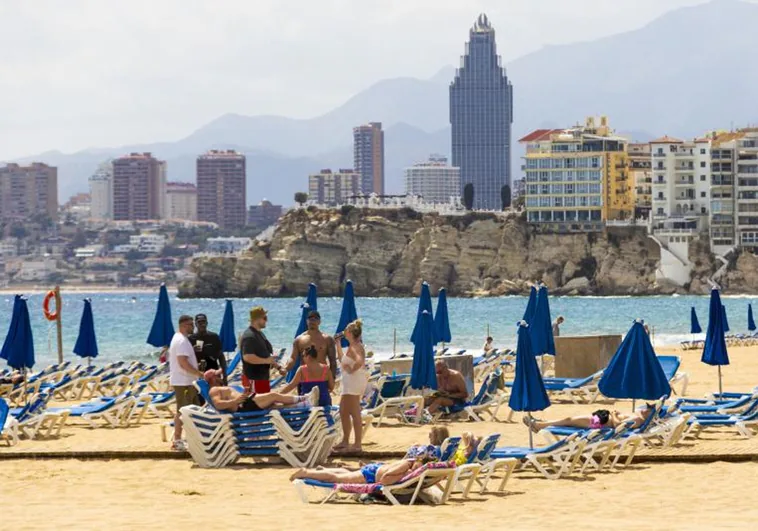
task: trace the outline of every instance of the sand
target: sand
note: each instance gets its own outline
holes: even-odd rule
[[[670,463],[641,462],[621,471],[550,481],[531,473],[516,473],[503,494],[476,495],[465,501],[455,495],[446,507],[395,507],[346,503],[323,505],[302,505],[287,478],[293,469],[244,461],[237,466],[221,470],[202,470],[188,460],[90,460],[24,459],[0,460],[2,479],[0,486],[0,529],[74,528],[79,529],[118,529],[187,527],[219,529],[237,526],[283,529],[353,529],[364,522],[377,528],[436,529],[464,526],[468,529],[533,529],[559,526],[564,529],[690,529],[753,528],[758,518],[758,493],[756,489],[758,458],[752,462]],[[152,420],[146,425],[124,430],[92,429],[76,424],[66,427],[62,438],[50,441],[23,441],[14,448],[0,448],[0,453],[54,450],[93,451],[124,450],[148,451],[168,449],[160,438],[160,421]],[[730,348],[731,366],[723,369],[725,390],[747,390],[758,384],[758,347]],[[365,448],[370,451],[401,450],[426,439],[427,427],[405,427],[392,424],[370,431]],[[758,454],[758,437],[747,440],[730,431],[712,431],[697,441],[688,441],[677,451],[706,454],[731,449]],[[478,434],[502,433],[501,444],[527,444],[526,428],[519,422],[488,422],[484,423],[452,423],[448,426],[454,435],[468,429]],[[689,396],[700,396],[717,388],[716,369],[701,365],[698,352],[675,352],[683,357],[682,370],[691,374]],[[547,418],[586,413],[594,406],[554,405],[539,416]],[[618,402],[618,409],[631,408],[629,402]],[[354,466],[356,461],[337,460]]]

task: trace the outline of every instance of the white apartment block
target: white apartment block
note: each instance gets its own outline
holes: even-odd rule
[[[420,196],[427,203],[450,203],[452,199],[461,197],[461,185],[460,168],[450,166],[444,156],[432,154],[427,161],[418,163],[404,169],[405,181],[405,195]]]
[[[166,185],[166,201],[165,214],[167,219],[172,220],[178,220],[197,221],[197,189],[195,185],[191,183],[177,182],[168,182]]]
[[[109,220],[113,218],[113,168],[111,162],[107,162],[100,165],[94,174],[89,178],[90,194],[90,217],[94,219],[103,220]]]
[[[685,142],[669,137],[664,137],[651,142],[652,200],[653,227],[662,227],[663,221],[671,221],[681,224],[678,228],[689,228],[697,230],[705,230],[708,226],[710,207],[710,139],[701,139],[691,142]]]
[[[147,254],[160,254],[167,243],[166,235],[150,233],[143,233],[145,234],[134,235],[130,236],[130,240],[129,244],[132,249]]]
[[[309,200],[319,204],[335,206],[347,203],[352,198],[361,194],[361,174],[351,169],[341,169],[336,172],[332,172],[331,169],[323,169],[317,174],[313,174],[309,176]]]

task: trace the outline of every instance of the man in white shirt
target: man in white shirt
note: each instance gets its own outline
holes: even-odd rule
[[[186,450],[186,444],[181,440],[183,426],[180,415],[180,409],[185,406],[197,403],[197,391],[193,384],[195,380],[203,377],[203,373],[198,370],[198,362],[193,348],[188,337],[194,330],[193,318],[188,315],[182,315],[178,322],[178,330],[173,337],[168,350],[169,355],[170,383],[175,391],[176,401],[176,413],[174,423],[175,428],[172,449],[180,451]]]

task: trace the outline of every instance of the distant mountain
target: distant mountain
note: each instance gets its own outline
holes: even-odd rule
[[[505,65],[515,93],[514,141],[534,128],[570,126],[590,115],[609,115],[612,127],[641,142],[665,134],[683,137],[694,137],[710,129],[758,123],[758,107],[754,104],[758,73],[750,61],[752,50],[758,49],[758,5],[734,0],[715,0],[710,3],[671,11],[641,29],[589,42],[547,47]],[[62,199],[87,188],[87,178],[104,158],[132,151],[149,151],[168,161],[170,180],[194,180],[194,157],[208,148],[236,146],[248,155],[248,200],[255,203],[263,197],[289,205],[294,191],[306,189],[308,174],[324,167],[352,167],[352,127],[370,121],[381,121],[385,126],[387,192],[402,192],[402,167],[425,158],[431,152],[449,154],[448,87],[456,69],[447,65],[430,79],[397,78],[378,82],[330,112],[312,119],[298,120],[274,116],[223,115],[180,141],[85,151],[68,155],[52,152],[24,159],[44,161],[59,166],[59,194]],[[514,168],[521,164],[514,156]],[[505,20],[501,31],[508,31]]]

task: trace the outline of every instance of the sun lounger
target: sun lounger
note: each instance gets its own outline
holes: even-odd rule
[[[335,500],[342,495],[354,499],[364,494],[373,495],[382,495],[393,505],[401,505],[399,498],[410,495],[408,505],[413,505],[417,499],[431,504],[436,502],[432,497],[425,495],[424,491],[442,483],[442,495],[436,503],[442,504],[446,503],[450,495],[454,481],[455,464],[447,462],[437,462],[424,465],[411,472],[392,485],[372,484],[337,484],[305,479],[295,479],[293,484],[301,499],[305,503],[309,503],[306,487],[310,487],[323,491],[327,491],[327,495],[321,499],[320,504]]]
[[[483,438],[476,449],[469,457],[468,462],[456,468],[455,481],[455,489],[462,490],[464,499],[468,497],[474,483],[478,483],[481,488],[480,493],[483,494],[487,491],[489,483],[493,476],[498,471],[502,472],[503,476],[497,489],[498,492],[502,492],[513,471],[518,464],[518,460],[509,457],[505,458],[494,457],[493,453],[499,441],[500,434],[492,434]]]
[[[395,418],[405,423],[409,422],[419,424],[424,406],[424,398],[420,395],[405,395],[410,389],[410,375],[380,376],[376,383],[369,383],[370,388],[367,392],[368,398],[367,402],[363,404],[363,413],[371,415],[377,423],[380,427],[384,418]],[[405,413],[408,409],[416,412],[415,416],[409,418]]]
[[[677,393],[681,396],[685,395],[689,379],[688,374],[683,372],[678,372],[681,364],[681,358],[677,356],[657,356],[663,370],[673,390],[675,389],[675,386],[680,385]]]
[[[749,438],[753,436],[753,430],[758,427],[758,400],[755,400],[742,414],[734,415],[708,414],[693,416],[688,420],[689,428],[685,433],[685,436],[699,437],[702,431],[709,428],[734,428],[742,435]]]
[[[535,448],[521,447],[506,447],[496,448],[491,454],[493,458],[506,459],[516,459],[522,462],[522,469],[531,466],[545,477],[549,479],[557,479],[570,473],[579,461],[580,453],[578,442],[581,433],[574,433],[548,446]]]
[[[6,400],[0,397],[0,440],[6,441],[9,446],[12,446],[18,444],[19,438],[18,422],[14,417],[10,415],[9,406]]]

